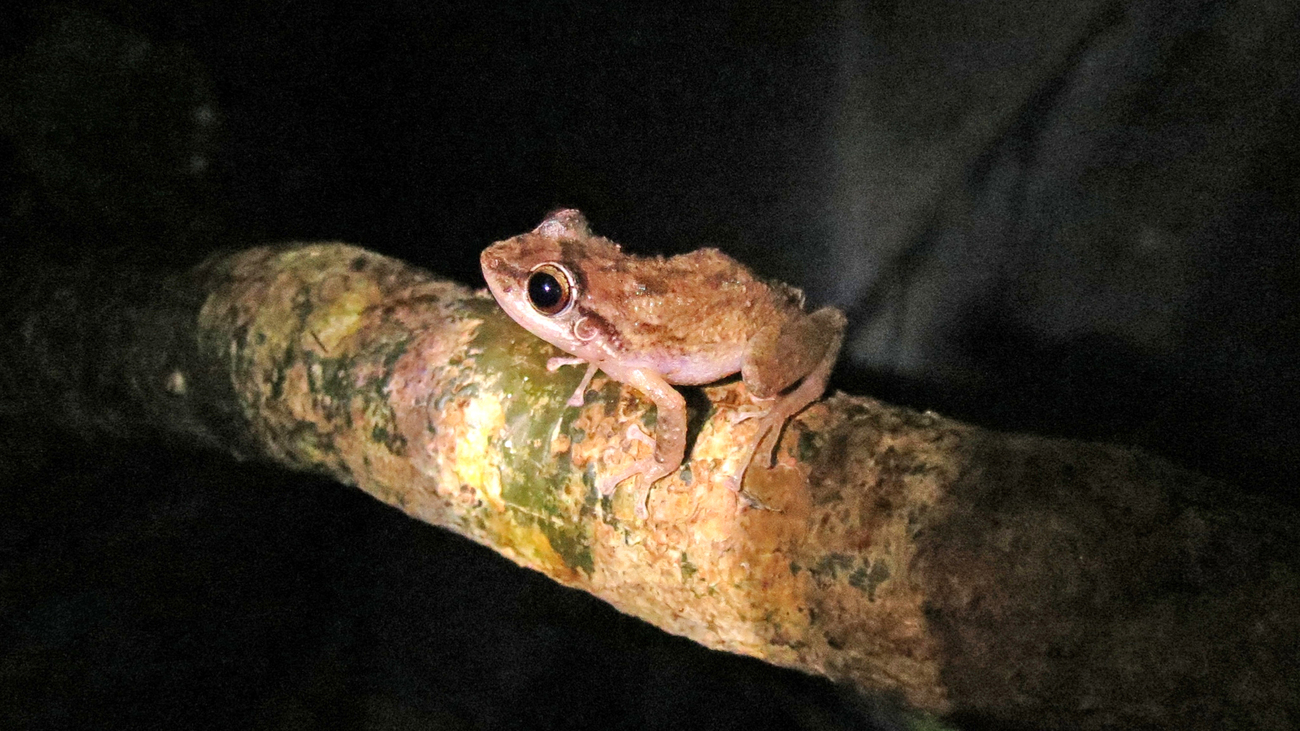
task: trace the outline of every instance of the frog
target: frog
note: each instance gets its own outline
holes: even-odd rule
[[[646,396],[656,408],[653,439],[635,426],[627,435],[653,445],[650,455],[598,477],[595,485],[600,495],[610,497],[624,480],[638,477],[647,492],[636,512],[644,517],[652,485],[679,470],[685,459],[688,420],[685,399],[675,386],[707,385],[739,373],[752,403],[746,410],[737,410],[732,420],[761,419],[758,431],[742,453],[739,471],[725,479],[731,490],[741,493],[745,473],[757,454],[770,469],[784,424],[823,395],[843,341],[847,318],[839,309],[827,306],[808,313],[801,289],[756,276],[750,269],[717,248],[707,247],[669,257],[627,254],[618,243],[594,234],[585,216],[576,209],[554,210],[532,231],[492,244],[481,253],[481,269],[492,296],[508,316],[529,332],[568,354],[548,359],[547,370],[585,364],[587,369],[566,405],[579,408],[596,371]]]

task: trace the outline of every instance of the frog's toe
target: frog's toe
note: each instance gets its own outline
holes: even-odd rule
[[[741,493],[743,486],[743,480],[746,469],[742,466],[741,470],[734,474],[724,475],[722,480],[724,485],[733,492]]]
[[[779,443],[782,425],[778,424],[769,428],[758,443],[755,452],[756,456],[762,461],[762,467],[771,469],[775,462],[775,453]]]
[[[616,475],[609,475],[598,478],[596,482],[596,487],[599,494],[603,497],[609,497],[615,492],[618,484],[629,476],[621,473]]]
[[[636,517],[641,520],[645,520],[649,518],[649,502],[651,486],[646,486],[642,498],[637,500],[635,509]]]
[[[625,437],[630,440],[640,442],[650,447],[652,450],[656,448],[656,440],[652,436],[645,432],[638,423],[633,422],[628,427],[625,433]]]
[[[771,412],[774,403],[774,399],[760,399],[754,398],[752,404],[740,406],[727,413],[727,419],[732,425],[756,418],[764,418]]]

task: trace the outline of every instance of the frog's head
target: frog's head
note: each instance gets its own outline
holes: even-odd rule
[[[584,267],[596,252],[611,247],[617,252],[616,244],[592,235],[582,214],[574,209],[562,209],[552,213],[531,232],[493,244],[481,253],[482,271],[489,288],[497,302],[510,317],[533,334],[572,354],[593,359],[600,356],[592,349],[599,346],[601,329],[584,306],[585,286]]]

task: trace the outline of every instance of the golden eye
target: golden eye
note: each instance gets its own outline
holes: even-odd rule
[[[573,287],[572,278],[567,270],[554,264],[547,263],[539,266],[530,274],[527,284],[528,299],[531,305],[539,312],[545,315],[556,315],[567,309],[573,301]]]

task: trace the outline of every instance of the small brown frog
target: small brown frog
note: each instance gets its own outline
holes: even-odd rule
[[[762,418],[760,430],[729,486],[739,492],[746,468],[757,451],[769,467],[784,423],[822,395],[841,346],[846,320],[839,310],[828,307],[806,314],[801,291],[781,283],[759,280],[743,265],[713,247],[667,258],[626,255],[615,242],[593,235],[584,216],[575,209],[553,211],[534,231],[491,245],[481,255],[482,270],[492,294],[506,313],[524,328],[574,357],[550,359],[548,370],[587,362],[586,374],[567,404],[580,407],[596,369],[650,397],[658,411],[653,455],[598,479],[597,488],[602,495],[612,494],[618,484],[629,477],[642,476],[647,487],[678,470],[685,456],[687,418],[684,399],[672,385],[700,385],[740,372],[750,394],[763,409],[737,418]]]

